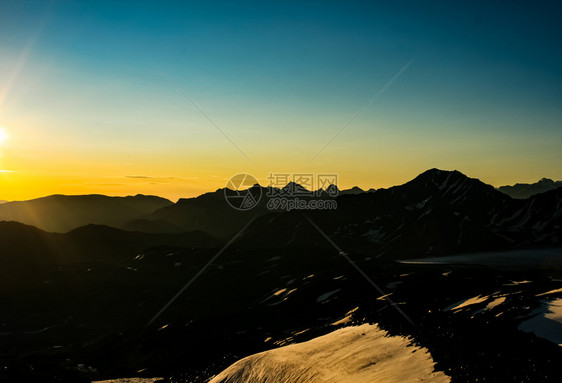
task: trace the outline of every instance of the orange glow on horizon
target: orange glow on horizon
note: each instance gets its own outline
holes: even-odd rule
[[[255,162],[255,166],[234,150],[227,141],[211,137],[207,148],[202,148],[199,141],[182,143],[178,140],[165,145],[149,141],[117,139],[108,137],[95,141],[63,134],[53,134],[54,127],[31,117],[25,120],[3,120],[4,132],[9,138],[0,148],[0,200],[27,200],[54,194],[78,195],[95,194],[118,196],[142,194],[160,196],[175,201],[181,198],[190,198],[225,187],[231,176],[245,172],[257,178],[262,186],[268,186],[268,176],[272,173],[325,173],[338,175],[338,187],[345,190],[357,185],[364,190],[386,188],[408,182],[424,171],[433,168],[456,170],[494,186],[499,186],[523,182],[533,183],[544,177],[560,180],[562,173],[547,158],[531,163],[510,155],[498,157],[492,149],[479,141],[465,141],[463,146],[451,147],[445,138],[431,137],[421,142],[389,134],[381,134],[376,146],[365,141],[343,140],[318,157],[310,166],[306,164],[319,145],[302,142],[286,142],[284,147],[296,146],[298,150],[268,147],[249,140],[244,141],[244,149]],[[475,150],[483,150],[487,156],[474,156]],[[402,145],[400,151],[394,150],[398,141]]]

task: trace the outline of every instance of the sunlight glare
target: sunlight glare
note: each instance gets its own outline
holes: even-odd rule
[[[1,144],[6,141],[7,137],[7,134],[4,128],[0,127],[0,144]]]

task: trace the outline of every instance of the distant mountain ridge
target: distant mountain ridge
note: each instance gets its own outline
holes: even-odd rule
[[[528,198],[536,194],[543,193],[557,188],[562,187],[562,181],[554,181],[551,179],[543,178],[535,183],[530,184],[526,183],[518,183],[514,185],[507,185],[499,187],[498,190],[512,197],[512,198],[523,199]]]
[[[151,213],[157,209],[174,204],[170,201],[161,197],[140,195],[123,197],[112,197],[101,195],[75,195],[71,196],[59,195],[50,196],[26,201],[17,201],[0,204],[0,220],[15,221],[34,226],[49,232],[67,232],[81,226],[92,224],[106,225],[118,227],[141,216]]]

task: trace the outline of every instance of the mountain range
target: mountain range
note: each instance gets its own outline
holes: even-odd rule
[[[102,195],[79,195],[75,196],[53,195],[46,197],[25,201],[6,202],[0,205],[0,220],[15,221],[34,226],[46,231],[55,232],[66,232],[88,224],[106,225],[118,227],[133,219],[150,213],[159,208],[172,205],[171,201],[160,197],[140,195],[124,197],[110,197]]]
[[[323,199],[337,202],[337,209],[315,210],[269,210],[265,194],[279,191],[253,186],[263,196],[257,206],[247,211],[234,210],[225,199],[225,189],[172,203],[155,197],[62,197],[38,212],[53,215],[33,218],[46,228],[80,226],[64,233],[50,232],[18,222],[0,222],[0,298],[3,303],[0,325],[0,381],[81,382],[131,376],[167,376],[170,382],[207,382],[225,369],[226,378],[247,372],[227,367],[239,360],[255,362],[262,354],[243,360],[250,355],[293,343],[308,341],[351,324],[378,323],[391,336],[403,336],[428,349],[437,364],[434,368],[459,381],[503,381],[507,370],[514,381],[539,381],[548,375],[552,381],[560,381],[562,374],[553,361],[562,360],[562,351],[558,345],[517,329],[521,322],[535,317],[547,295],[561,291],[562,270],[522,270],[511,263],[505,269],[449,264],[422,266],[395,261],[400,259],[519,249],[555,248],[561,246],[562,188],[555,189],[524,199],[514,199],[491,186],[456,171],[430,169],[404,185],[369,191],[353,190],[333,198],[327,193],[298,197],[306,200]],[[16,205],[28,220],[39,214],[23,203]],[[75,209],[82,214],[75,221],[59,219]],[[267,353],[264,363],[285,351]],[[125,202],[146,208],[124,209]],[[363,364],[357,371],[376,369],[371,365]],[[397,307],[409,316],[414,326],[399,313]],[[341,255],[349,257],[362,274]],[[365,341],[365,347],[372,349],[374,343]]]
[[[444,255],[468,252],[531,247],[557,246],[561,243],[562,207],[562,189],[557,189],[522,200],[513,199],[476,179],[469,178],[457,171],[444,171],[433,169],[423,173],[408,183],[387,189],[380,189],[373,192],[338,196],[337,209],[273,213],[260,217],[247,231],[242,238],[249,246],[271,247],[276,246],[329,245],[307,221],[311,219],[332,239],[344,249],[361,253],[368,258],[397,258]]]
[[[348,248],[363,251],[371,257],[403,257],[452,254],[466,252],[536,246],[554,246],[560,243],[562,188],[558,188],[523,199],[515,199],[489,185],[458,172],[430,169],[404,185],[365,192],[358,188],[349,189],[334,197],[328,192],[312,193],[298,185],[286,185],[293,190],[300,189],[300,200],[335,200],[338,209],[285,211],[268,208],[268,195],[277,195],[284,190],[254,185],[251,189],[263,197],[253,209],[243,211],[232,208],[225,197],[225,188],[193,198],[181,199],[176,203],[159,197],[138,195],[133,197],[77,196],[54,196],[23,202],[11,202],[0,205],[0,219],[20,222],[50,232],[67,232],[90,224],[116,227],[116,238],[129,236],[125,232],[137,232],[157,234],[179,234],[196,230],[226,241],[252,219],[256,219],[240,240],[253,246],[310,245],[310,238],[316,238],[315,229],[306,221],[311,218],[329,235]]]

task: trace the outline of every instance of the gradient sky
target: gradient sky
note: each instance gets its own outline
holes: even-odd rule
[[[266,185],[268,173],[314,172],[338,173],[340,187],[386,187],[407,181],[428,168],[456,169],[496,186],[518,182],[534,182],[543,177],[562,179],[562,7],[554,2],[413,2],[319,1],[237,2],[21,1],[1,0],[0,5],[0,125],[7,137],[0,144],[0,200],[19,200],[53,194],[157,194],[174,200],[223,187],[230,176],[243,172],[251,173]],[[249,161],[154,68],[153,63],[166,73],[253,162]],[[368,108],[363,106],[412,60],[411,64]],[[364,111],[312,162],[308,162],[364,107]]]

